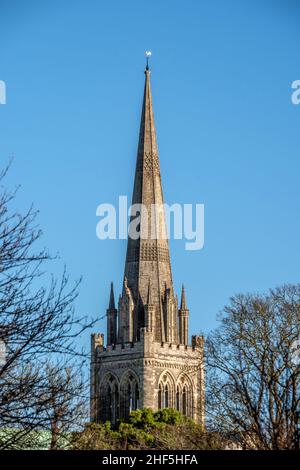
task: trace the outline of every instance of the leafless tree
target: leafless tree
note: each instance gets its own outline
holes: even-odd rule
[[[206,342],[207,380],[207,414],[208,424],[227,436],[238,437],[244,447],[258,449],[300,449],[300,353],[298,349],[300,336],[300,285],[286,285],[271,291],[266,295],[238,295],[232,298],[229,306],[224,309],[220,318],[221,324],[209,337]]]
[[[43,429],[50,429],[51,438],[49,448],[55,450],[61,447],[64,448],[72,441],[72,433],[81,429],[81,425],[88,421],[88,416],[86,388],[86,381],[77,364],[68,365],[59,363],[61,364],[47,364],[42,370],[40,393],[40,398],[36,414],[42,417],[43,425]]]
[[[79,280],[69,287],[70,282],[65,269],[59,281],[49,274],[49,264],[53,260],[45,249],[38,249],[41,245],[41,231],[37,225],[37,213],[32,207],[23,215],[13,209],[16,193],[7,191],[3,185],[7,168],[0,174],[0,342],[2,349],[0,364],[0,436],[0,448],[14,448],[20,446],[24,439],[38,429],[45,429],[45,423],[49,422],[44,405],[48,401],[54,406],[54,399],[67,401],[70,408],[70,396],[66,399],[74,380],[74,372],[69,368],[68,374],[61,369],[61,373],[50,363],[60,361],[65,364],[76,364],[71,358],[84,356],[77,346],[77,338],[94,323],[83,316],[76,316],[74,309],[74,302],[78,294]],[[59,427],[63,427],[59,418]],[[78,390],[82,393],[81,385]]]

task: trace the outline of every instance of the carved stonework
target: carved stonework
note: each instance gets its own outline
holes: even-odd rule
[[[132,246],[128,253],[127,258],[127,262],[150,261],[158,261],[168,263],[170,262],[169,249],[165,247],[159,246],[156,245],[156,242],[150,242],[142,241],[141,247],[137,246]]]
[[[173,362],[165,362],[154,360],[145,360],[145,365],[150,366],[157,367],[165,369],[174,369],[181,370],[187,372],[196,372],[201,368],[201,364],[197,365],[192,365],[182,364],[175,361]]]
[[[144,170],[148,176],[154,173],[159,175],[160,173],[159,162],[158,155],[150,152],[146,152],[144,156]]]

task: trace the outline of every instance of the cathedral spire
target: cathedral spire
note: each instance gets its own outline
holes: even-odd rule
[[[164,339],[162,302],[166,284],[173,296],[173,286],[166,226],[160,169],[156,136],[150,79],[150,69],[146,65],[143,103],[141,117],[132,203],[132,205],[141,204],[140,225],[140,236],[136,238],[129,236],[128,241],[124,276],[126,276],[135,306],[134,318],[136,334],[143,325],[143,307],[147,303],[148,285],[150,279],[152,302],[156,307],[156,335],[158,342]],[[131,221],[135,219],[140,214],[131,214]]]

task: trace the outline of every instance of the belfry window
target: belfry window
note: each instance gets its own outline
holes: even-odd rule
[[[120,417],[123,418],[128,419],[131,412],[139,408],[140,404],[140,394],[138,381],[136,377],[131,373],[125,374],[121,382],[120,407]]]
[[[158,409],[173,408],[176,406],[176,390],[173,378],[170,373],[164,373],[160,379],[158,385]]]
[[[103,384],[101,390],[100,408],[101,416],[101,420],[105,421],[109,420],[114,425],[119,417],[119,387],[117,381],[112,375],[107,377],[107,378]]]

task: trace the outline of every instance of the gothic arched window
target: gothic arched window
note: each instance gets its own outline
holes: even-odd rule
[[[187,374],[181,374],[177,381],[176,394],[176,407],[182,414],[186,416],[193,417],[193,384],[190,378]],[[179,408],[178,405],[178,400],[179,402]]]
[[[98,420],[104,422],[109,421],[113,424],[115,424],[119,416],[119,386],[117,380],[114,376],[109,374],[102,383],[100,390],[100,406],[98,414]]]
[[[121,398],[120,413],[120,417],[127,419],[132,411],[138,409],[139,407],[140,394],[139,393],[139,386],[137,377],[131,371],[127,371],[129,372],[125,373],[121,381]]]
[[[167,372],[163,373],[158,382],[158,409],[170,408],[174,408],[176,405],[176,393],[175,382],[173,377],[170,373],[166,371]]]

